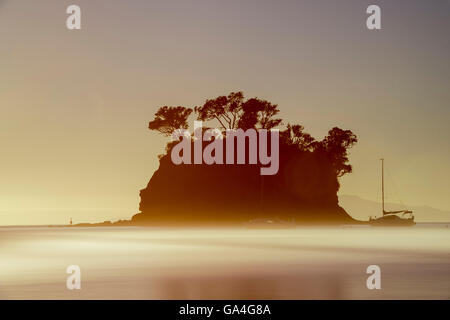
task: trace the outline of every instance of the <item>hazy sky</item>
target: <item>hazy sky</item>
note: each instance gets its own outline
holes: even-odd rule
[[[341,194],[355,194],[374,201],[379,195],[380,156],[386,159],[388,200],[417,205],[424,204],[450,211],[450,127],[450,0],[391,1],[245,0],[184,0],[174,1],[54,0],[0,1],[0,224],[67,223],[71,216],[75,222],[128,218],[138,211],[139,195],[158,166],[157,155],[163,152],[166,140],[146,128],[158,106],[167,105],[195,106],[210,98],[241,89],[249,97],[257,96],[279,104],[286,122],[303,124],[310,133],[320,140],[333,125],[353,130],[360,140],[350,156],[355,171],[341,179]],[[71,4],[79,4],[82,11],[82,31],[66,30],[66,7]],[[379,4],[382,11],[382,30],[370,31],[366,28],[366,9],[369,4]]]

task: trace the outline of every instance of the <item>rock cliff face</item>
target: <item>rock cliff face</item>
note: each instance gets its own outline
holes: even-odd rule
[[[350,223],[355,222],[338,204],[337,192],[339,188],[339,183],[330,161],[326,154],[319,152],[301,151],[291,146],[282,143],[280,147],[279,170],[275,176],[260,176],[260,165],[202,165],[173,164],[170,157],[170,147],[167,155],[161,156],[159,169],[154,173],[145,189],[141,190],[140,212],[133,217],[132,224],[141,225],[193,225],[206,224],[217,225],[236,224],[259,218],[276,218],[295,221],[300,224],[317,224]]]

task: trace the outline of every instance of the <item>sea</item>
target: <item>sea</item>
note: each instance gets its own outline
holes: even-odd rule
[[[286,229],[205,228],[100,227],[0,227],[0,299],[450,299],[450,223],[420,223],[415,226],[402,228],[361,226],[301,227]],[[73,276],[70,266],[78,266],[80,289],[68,286],[68,278]],[[375,275],[379,288],[373,288],[374,267],[380,271]]]

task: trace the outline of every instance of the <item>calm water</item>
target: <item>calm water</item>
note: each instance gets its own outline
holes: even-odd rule
[[[327,228],[302,228],[283,230],[211,229],[100,228],[0,228],[0,299],[363,299],[450,299],[450,229],[445,223],[404,228],[343,227]],[[373,264],[381,266],[382,290],[367,290],[366,285],[366,267]],[[79,265],[82,273],[82,289],[70,291],[66,287],[66,268],[70,265]]]

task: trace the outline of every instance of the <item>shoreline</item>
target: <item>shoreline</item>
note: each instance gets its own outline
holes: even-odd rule
[[[363,223],[355,224],[297,224],[290,228],[249,228],[242,224],[226,225],[202,225],[198,224],[182,225],[135,225],[131,224],[127,225],[116,225],[113,223],[107,225],[100,223],[83,223],[72,225],[18,225],[0,226],[0,229],[37,228],[70,228],[103,228],[107,227],[118,228],[146,228],[150,229],[154,228],[163,229],[233,229],[265,230],[288,229],[321,227],[327,228],[329,227],[350,228],[362,228],[373,227],[367,221],[365,224],[363,220]],[[446,228],[450,228],[450,221],[441,221],[437,222],[417,222],[415,226],[411,227],[427,227]],[[396,228],[405,229],[405,227],[391,227],[387,226],[384,228]]]

